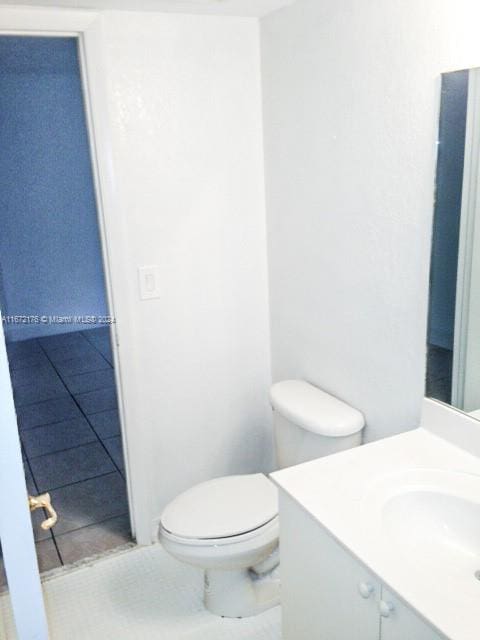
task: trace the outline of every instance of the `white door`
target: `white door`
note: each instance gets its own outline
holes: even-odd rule
[[[443,640],[444,636],[440,635],[421,619],[408,607],[404,604],[386,588],[382,586],[382,609],[384,614],[381,618],[381,631],[380,636],[381,640]]]
[[[0,539],[12,606],[16,625],[18,640],[48,640],[48,631],[28,502],[16,416],[14,405],[2,322],[0,322],[0,506]]]

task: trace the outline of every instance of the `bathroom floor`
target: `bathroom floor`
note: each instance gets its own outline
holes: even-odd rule
[[[159,544],[117,552],[90,565],[79,568],[61,570],[60,574],[44,578],[44,591],[52,640],[181,640],[281,640],[280,607],[275,607],[258,616],[242,619],[226,619],[215,616],[205,610],[202,603],[203,576],[201,571],[176,561],[165,552]],[[12,640],[16,637],[13,626],[8,596],[4,595],[0,600],[0,617],[4,622],[4,628],[0,625],[0,640]]]
[[[34,495],[48,491],[59,517],[57,525],[50,531],[44,532],[39,526],[45,515],[39,510],[32,514],[38,560],[42,573],[129,542],[130,534],[124,469],[109,331],[108,327],[7,344],[28,492]],[[0,587],[5,584],[4,573],[0,570]]]

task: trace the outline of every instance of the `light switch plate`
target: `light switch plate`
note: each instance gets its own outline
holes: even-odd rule
[[[151,299],[160,297],[159,282],[160,284],[160,270],[158,266],[155,265],[151,266],[142,266],[138,268],[139,285],[140,299],[143,300]]]

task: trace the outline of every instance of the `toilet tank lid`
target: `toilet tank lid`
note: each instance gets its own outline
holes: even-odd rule
[[[309,431],[325,436],[335,437],[346,436],[359,432],[365,425],[364,417],[361,412],[335,397],[303,380],[287,380],[274,384],[271,388],[270,397],[273,408],[289,421]]]

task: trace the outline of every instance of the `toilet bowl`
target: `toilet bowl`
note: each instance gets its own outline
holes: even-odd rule
[[[199,484],[179,496],[167,506],[161,517],[160,539],[166,551],[182,562],[205,569],[205,586],[204,599],[206,607],[213,613],[227,617],[245,617],[254,615],[279,603],[279,577],[273,571],[278,564],[278,538],[279,534],[277,489],[263,473],[219,478]]]
[[[204,604],[212,613],[226,617],[245,617],[255,615],[279,603],[280,582],[278,544],[279,533],[277,489],[263,473],[218,478],[201,483],[182,493],[167,506],[161,515],[159,537],[166,551],[179,560],[204,570]],[[361,445],[361,433],[364,426],[364,416],[357,410],[305,381],[289,380],[272,385],[270,397],[274,413],[274,426],[278,469]]]

